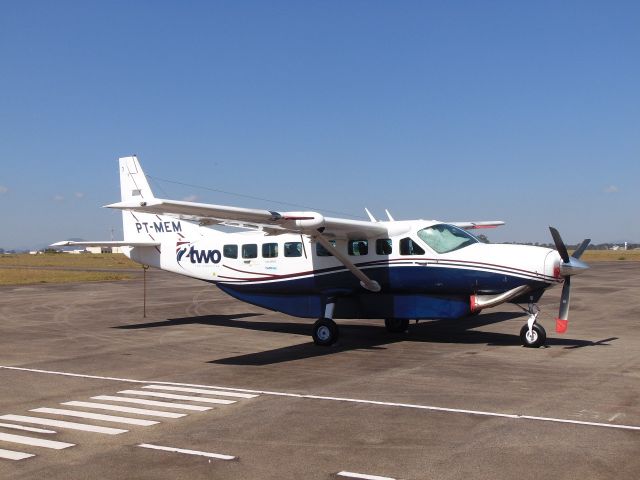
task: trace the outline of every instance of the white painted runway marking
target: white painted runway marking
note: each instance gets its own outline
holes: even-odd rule
[[[10,434],[0,433],[0,440],[3,441],[47,448],[59,450],[74,446],[74,444],[56,441],[42,439],[31,437]]]
[[[64,405],[88,408],[99,409],[113,411],[143,415],[167,418],[180,418],[185,416],[188,414],[161,411],[115,405],[80,401],[68,401],[61,404]]]
[[[0,419],[43,425],[45,425],[63,428],[113,435],[124,433],[128,431],[128,430],[97,426],[72,422],[48,419],[44,418],[18,415],[11,415],[4,415],[0,416]]]
[[[91,399],[105,401],[113,401],[137,404],[144,405],[178,409],[194,411],[204,411],[211,410],[212,407],[176,403],[134,398],[105,395],[91,397]]]
[[[378,401],[367,400],[337,397],[332,397],[312,395],[302,395],[299,397],[320,400],[327,400],[352,403],[358,403],[376,405],[419,409],[452,413],[460,413],[508,418],[517,419],[522,417],[521,415],[482,411],[442,407],[414,404],[399,403]]]
[[[535,416],[522,415],[518,418],[533,420],[551,422],[572,424],[585,425],[599,427],[630,429],[640,430],[640,427],[634,427],[622,425],[617,425],[606,423],[592,422],[584,421],[580,421],[565,419],[552,418]]]
[[[97,420],[107,422],[120,423],[141,426],[149,426],[158,424],[159,422],[155,421],[125,417],[101,414],[89,412],[71,410],[54,408],[36,408],[29,411],[36,413],[42,413],[60,415]]]
[[[125,394],[147,396],[162,398],[179,400],[194,401],[208,403],[221,404],[226,405],[236,403],[236,401],[230,400],[225,400],[201,397],[190,396],[173,394],[165,393],[153,392],[137,390],[126,390],[117,392],[119,394]]]
[[[101,376],[35,369],[20,367],[4,366],[0,365],[0,369],[20,371],[92,379],[144,384],[157,384],[204,388],[212,388],[222,390],[250,393],[261,395],[281,396],[293,398],[325,400],[407,408],[454,413],[489,416],[521,420],[546,421],[560,423],[570,423],[576,425],[629,430],[640,431],[640,426],[606,423],[598,423],[569,420],[558,418],[532,416],[494,412],[459,409],[425,405],[374,401],[370,400],[320,396],[262,390],[248,389],[185,383],[141,380]]]
[[[27,458],[29,458],[35,456],[35,455],[22,452],[12,451],[10,450],[0,449],[0,458],[12,460],[21,460]]]
[[[359,479],[368,480],[395,480],[394,478],[390,477],[381,476],[365,474],[345,471],[342,471],[337,474],[339,476]]]
[[[233,460],[237,457],[233,456],[215,453],[199,451],[183,449],[172,447],[161,446],[150,444],[140,444],[137,446],[145,448],[159,450],[186,454],[195,455],[224,460]]]
[[[159,385],[146,385],[141,388],[169,391],[175,391],[191,393],[197,393],[213,395],[233,397],[248,399],[255,398],[259,395],[252,394],[229,392],[217,390],[197,388],[182,387]]]
[[[32,427],[28,427],[16,424],[0,423],[0,427],[1,427],[20,430],[32,432],[36,433],[55,434],[56,432],[57,431],[51,430]]]

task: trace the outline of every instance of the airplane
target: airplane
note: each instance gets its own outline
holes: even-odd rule
[[[536,246],[482,243],[469,230],[502,226],[503,221],[461,222],[444,222],[433,220],[395,221],[387,210],[388,221],[378,221],[365,209],[370,221],[327,217],[315,211],[274,211],[156,198],[136,156],[119,158],[121,201],[105,206],[122,211],[124,241],[57,242],[51,246],[91,246],[122,247],[126,256],[139,263],[209,282],[241,301],[297,317],[316,319],[311,331],[314,344],[327,347],[338,341],[339,331],[335,319],[384,319],[386,329],[393,334],[407,331],[410,320],[441,319],[457,320],[505,303],[527,304],[528,319],[519,332],[522,346],[534,348],[545,345],[546,329],[537,321],[539,310],[537,303],[547,289],[561,283],[563,287],[556,331],[563,334],[567,329],[570,300],[571,278],[589,268],[580,258],[590,242],[587,238],[570,257],[558,230],[549,226],[556,250]],[[242,231],[230,232],[213,229],[212,225],[239,227]]]

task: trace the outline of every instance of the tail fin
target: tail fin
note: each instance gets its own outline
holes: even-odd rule
[[[123,202],[130,201],[148,201],[155,198],[144,173],[136,156],[131,156],[119,158],[121,193],[121,199]]]
[[[121,194],[121,202],[135,203],[148,202],[154,198],[151,188],[136,156],[119,158]],[[157,240],[154,236],[149,233],[148,225],[154,220],[158,221],[153,215],[141,213],[134,213],[130,211],[122,211],[123,227],[123,235],[125,241],[135,242]]]
[[[170,216],[136,212],[124,209],[122,212],[124,241],[134,243],[161,242],[169,242],[175,244],[176,237],[194,236],[199,228],[196,224]],[[136,156],[119,158],[121,193],[121,203],[139,205],[142,203],[153,201],[155,198],[140,164]]]

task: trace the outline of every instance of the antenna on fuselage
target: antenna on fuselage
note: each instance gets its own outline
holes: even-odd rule
[[[391,214],[390,213],[386,208],[385,211],[390,222],[391,221],[395,221]]]
[[[367,208],[365,206],[365,211],[372,222],[377,222],[377,220],[375,218]]]

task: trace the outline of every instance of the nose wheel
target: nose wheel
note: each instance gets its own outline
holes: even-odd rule
[[[527,323],[520,329],[520,338],[523,346],[530,348],[537,348],[543,345],[546,341],[546,332],[542,325],[537,323],[537,317],[540,311],[536,304],[530,304],[528,309],[529,317]]]
[[[544,328],[540,325],[536,323],[532,328],[530,332],[529,326],[525,324],[520,331],[520,336],[523,347],[533,348],[537,348],[545,344],[546,338],[546,332]]]

